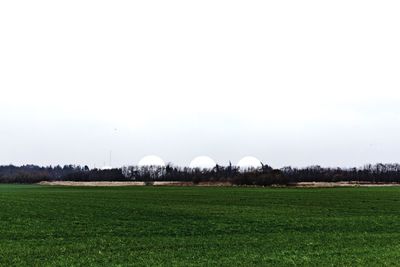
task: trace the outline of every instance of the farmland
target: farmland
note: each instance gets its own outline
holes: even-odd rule
[[[300,188],[216,187],[75,187],[25,185],[0,185],[0,265],[74,266],[180,265],[221,265],[225,266],[278,265],[282,266],[301,265],[395,265],[400,261],[400,187],[342,188]]]

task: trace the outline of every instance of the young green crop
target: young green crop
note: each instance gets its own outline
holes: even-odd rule
[[[0,266],[18,265],[53,266],[115,266],[148,265],[186,266],[190,265],[219,266],[237,266],[268,265],[272,266],[309,265],[319,266],[334,265],[397,265],[400,259],[400,187],[308,189],[278,188],[206,187],[96,187],[57,187],[10,185],[0,185]]]

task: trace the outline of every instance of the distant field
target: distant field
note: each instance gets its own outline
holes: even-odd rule
[[[63,187],[12,185],[0,185],[0,265],[74,266],[179,265],[245,266],[258,265],[365,265],[398,265],[400,261],[400,187],[306,189],[286,188],[195,187]]]

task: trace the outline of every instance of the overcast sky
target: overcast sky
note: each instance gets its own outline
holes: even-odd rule
[[[206,155],[225,165],[230,159],[234,163],[244,156],[251,155],[275,167],[290,165],[355,166],[379,162],[400,162],[400,1],[337,0],[333,1],[285,1],[220,0],[104,1],[71,0],[65,1],[13,1],[0,1],[0,164],[85,164],[98,167],[107,162],[112,149],[112,165],[136,164],[144,155],[155,154],[174,164],[187,165],[195,156]]]

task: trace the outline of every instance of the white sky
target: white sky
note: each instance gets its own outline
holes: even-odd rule
[[[215,0],[187,1],[100,1],[75,0],[63,1],[13,1],[0,1],[0,164],[86,164],[98,167],[108,162],[109,150],[113,151],[113,165],[134,164],[143,156],[153,154],[180,165],[187,165],[195,156],[206,155],[225,165],[230,159],[234,163],[244,156],[252,155],[275,167],[319,164],[325,166],[348,166],[379,162],[400,162],[400,2],[375,0],[295,1],[223,1]]]

